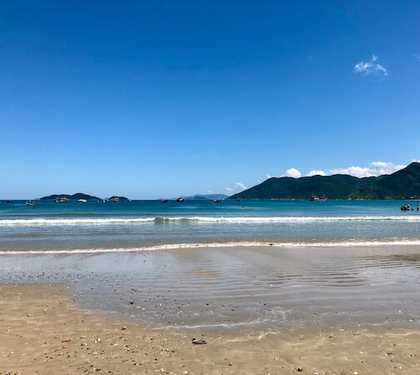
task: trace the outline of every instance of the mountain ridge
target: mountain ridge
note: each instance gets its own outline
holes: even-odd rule
[[[228,199],[311,199],[311,197],[325,197],[329,199],[401,199],[420,198],[420,162],[413,162],[406,167],[391,174],[359,178],[354,176],[343,174],[338,174],[327,176],[316,175],[297,178],[289,177],[272,177],[257,185],[233,195]]]

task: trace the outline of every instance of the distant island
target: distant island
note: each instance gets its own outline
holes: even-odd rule
[[[63,203],[71,201],[88,202],[97,201],[95,202],[100,202],[104,201],[104,199],[91,195],[83,193],[76,193],[74,194],[54,194],[42,197],[38,200],[45,201],[54,201],[59,203]],[[120,196],[112,196],[105,200],[107,201],[114,202],[114,203],[125,202],[129,201],[128,197]]]
[[[48,200],[61,201],[63,202],[67,200],[68,201],[72,200],[93,201],[102,201],[102,199],[98,197],[83,193],[77,193],[72,195],[68,194],[54,194],[46,196],[40,198],[40,200]]]
[[[127,202],[130,200],[126,197],[122,196],[112,196],[106,200],[108,200],[108,201],[116,203],[123,202]]]
[[[308,200],[317,197],[328,199],[420,199],[420,162],[414,162],[404,168],[389,175],[383,175],[375,177],[368,177],[360,178],[349,175],[339,174],[328,176],[322,176],[318,175],[307,177],[296,178],[288,177],[272,177],[257,185],[229,197],[229,199],[297,199]]]
[[[228,196],[223,194],[195,194],[197,195],[181,197],[184,198],[186,200],[223,200],[228,198]]]
[[[63,203],[73,201],[86,202],[90,202],[94,201],[99,202],[106,201],[114,203],[119,203],[128,202],[131,200],[124,196],[117,196],[115,195],[108,198],[103,199],[99,197],[83,193],[77,193],[75,194],[54,194],[46,196],[39,198],[40,201],[54,201],[58,203]],[[228,196],[223,194],[198,194],[191,196],[182,196],[176,199],[188,200],[207,200],[220,201],[228,198]],[[168,201],[166,198],[164,201]]]

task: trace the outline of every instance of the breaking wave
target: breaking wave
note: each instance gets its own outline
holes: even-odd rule
[[[255,241],[240,241],[204,243],[184,243],[164,244],[149,246],[129,248],[97,248],[75,249],[53,250],[4,250],[0,251],[0,255],[46,255],[89,254],[126,253],[133,253],[153,251],[166,251],[186,249],[225,248],[252,247],[289,248],[295,248],[308,247],[312,248],[353,247],[395,246],[420,246],[420,239],[401,239],[397,240],[364,240],[362,241],[356,240],[321,242],[277,242]]]
[[[178,216],[168,217],[159,216],[155,217],[141,217],[133,218],[121,217],[99,218],[42,218],[20,219],[0,219],[0,227],[11,226],[25,226],[29,227],[38,226],[85,226],[126,225],[157,224],[278,224],[298,224],[330,222],[387,222],[391,221],[400,222],[420,222],[420,215],[396,215],[394,216],[295,216],[257,217],[224,217],[190,216],[182,217]]]

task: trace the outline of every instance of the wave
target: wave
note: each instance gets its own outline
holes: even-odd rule
[[[138,224],[153,223],[157,219],[152,217],[150,218],[53,218],[49,219],[45,218],[17,219],[0,219],[0,227],[9,226],[26,226],[30,227],[35,226],[68,226],[99,225]]]
[[[54,226],[115,225],[165,224],[240,224],[299,224],[323,222],[365,222],[376,221],[415,222],[420,222],[420,215],[410,215],[404,216],[399,216],[295,216],[259,217],[215,217],[199,216],[181,217],[177,216],[171,217],[150,217],[128,218],[120,218],[116,217],[110,218],[45,218],[11,219],[0,219],[0,227],[11,226]]]
[[[52,250],[4,250],[0,251],[0,255],[58,255],[81,254],[133,253],[157,251],[166,251],[187,249],[194,250],[194,249],[215,248],[261,247],[280,248],[297,248],[308,247],[312,248],[355,247],[396,246],[420,246],[420,239],[409,240],[407,239],[401,239],[399,240],[386,240],[342,241],[320,242],[276,242],[254,241],[242,241],[203,243],[187,243],[165,244],[131,248],[98,248],[76,249]]]

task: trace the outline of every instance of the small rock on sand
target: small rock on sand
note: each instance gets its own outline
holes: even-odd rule
[[[203,339],[201,339],[193,338],[192,340],[192,344],[197,345],[202,345],[207,344],[207,341]]]

